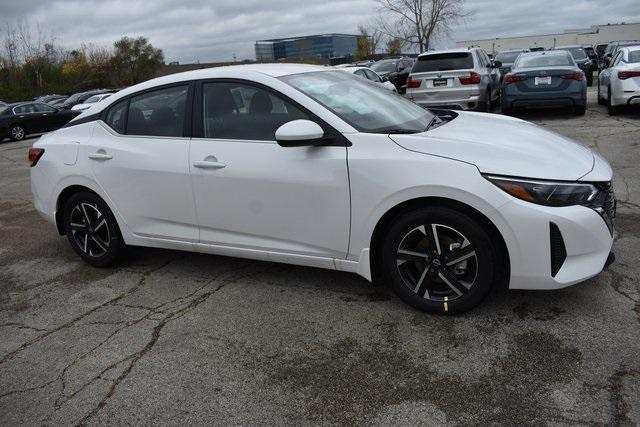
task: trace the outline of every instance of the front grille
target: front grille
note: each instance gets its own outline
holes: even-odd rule
[[[551,273],[552,277],[555,277],[559,271],[567,257],[566,249],[562,235],[557,225],[553,223],[550,223],[550,244],[551,266]]]
[[[615,224],[617,202],[613,188],[612,182],[604,182],[600,183],[593,183],[598,188],[599,192],[589,206],[599,213],[605,222],[611,234],[613,235]]]

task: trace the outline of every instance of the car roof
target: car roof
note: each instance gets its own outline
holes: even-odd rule
[[[640,43],[639,43],[636,45],[624,46],[620,48],[620,50],[633,51],[640,50]]]
[[[452,53],[470,52],[473,50],[479,50],[479,48],[475,47],[471,48],[456,48],[441,50],[437,50],[424,52],[418,55],[418,57],[421,57],[435,54]]]

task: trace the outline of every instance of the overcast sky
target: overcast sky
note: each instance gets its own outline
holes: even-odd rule
[[[374,0],[98,0],[0,0],[0,22],[16,23],[21,21],[33,27],[39,25],[43,32],[54,37],[59,44],[72,48],[84,43],[110,46],[114,40],[123,36],[147,36],[153,45],[164,49],[166,61],[194,62],[221,61],[232,60],[235,52],[237,59],[254,58],[253,41],[261,39],[332,32],[355,33],[358,24],[373,23],[378,9]],[[459,40],[545,33],[612,22],[640,22],[639,0],[573,0],[569,1],[553,0],[522,1],[518,0],[467,0],[467,10],[472,14],[453,29],[449,37],[442,37],[438,42],[439,47],[446,47]]]

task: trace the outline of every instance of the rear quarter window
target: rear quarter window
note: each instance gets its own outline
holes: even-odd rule
[[[636,50],[634,51],[630,51],[629,54],[629,63],[639,63],[640,61],[640,50]]]
[[[473,58],[471,52],[456,52],[452,53],[432,54],[419,57],[413,67],[412,72],[414,73],[455,70],[468,69],[474,68]]]

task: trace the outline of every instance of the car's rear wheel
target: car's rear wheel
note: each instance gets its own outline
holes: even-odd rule
[[[581,116],[585,115],[586,111],[586,106],[576,106],[575,105],[574,110],[575,115],[580,116]]]
[[[122,254],[125,246],[115,218],[105,202],[95,194],[87,192],[80,192],[71,196],[64,206],[64,228],[68,239],[75,252],[85,261],[91,265],[98,267],[104,267],[114,264]]]
[[[608,87],[607,106],[607,110],[609,115],[615,115],[619,113],[621,107],[612,105],[611,87]]]
[[[428,207],[405,213],[396,218],[387,231],[382,248],[383,269],[386,277],[399,297],[408,304],[424,312],[445,314],[463,312],[477,306],[489,292],[493,280],[495,256],[490,237],[481,224],[466,214],[447,208]]]
[[[492,88],[488,87],[486,93],[485,99],[479,102],[477,109],[477,111],[484,112],[491,112],[491,108],[492,104],[491,99],[491,89]]]
[[[25,130],[21,125],[15,124],[10,127],[10,136],[12,140],[17,141],[23,140],[26,135],[26,131]]]
[[[600,105],[605,105],[605,101],[602,99],[601,94],[601,87],[598,81],[597,92],[597,103]]]

